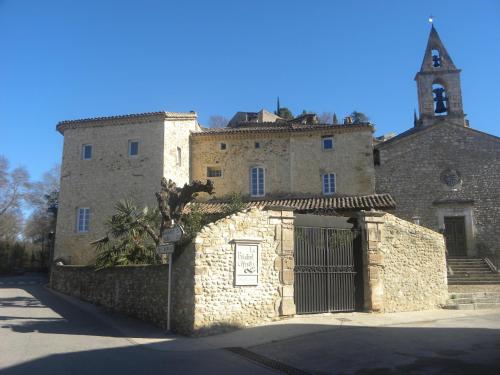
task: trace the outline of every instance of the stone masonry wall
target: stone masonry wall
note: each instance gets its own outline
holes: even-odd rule
[[[157,266],[124,266],[101,270],[96,272],[93,267],[81,266],[54,266],[51,273],[50,286],[55,290],[104,307],[153,323],[159,327],[166,328],[167,322],[168,265],[163,265]]]
[[[237,134],[210,134],[196,133],[191,138],[191,160],[192,180],[203,180],[207,179],[207,167],[221,168],[222,176],[209,178],[214,182],[216,196],[221,197],[237,192],[243,196],[248,196],[250,192],[250,169],[255,166],[265,167],[265,195],[301,194],[322,194],[322,174],[335,172],[337,193],[350,195],[363,194],[373,194],[375,181],[372,146],[372,131],[370,127],[351,129],[347,127],[331,129],[325,126],[325,130],[310,132],[276,132],[270,133],[260,132],[246,133],[242,136]],[[333,150],[322,150],[322,136],[333,136],[334,140]],[[225,151],[220,148],[221,142],[226,144]],[[255,148],[256,142],[261,147]]]
[[[267,211],[253,209],[247,212],[235,214],[208,225],[195,238],[195,260],[194,291],[195,295],[194,330],[197,334],[212,333],[236,327],[250,326],[282,316],[295,314],[295,306],[293,302],[293,211]],[[235,243],[238,239],[259,243],[259,281],[257,286],[235,286]]]
[[[364,231],[364,257],[365,309],[370,311],[389,312],[424,310],[435,308],[444,304],[447,298],[447,275],[444,239],[442,235],[426,228],[407,222],[390,214],[375,212],[365,212],[360,215],[362,227]]]
[[[189,181],[189,134],[198,128],[195,114],[186,114],[186,118],[182,119],[157,116],[134,119],[108,120],[97,121],[89,125],[87,121],[64,130],[64,145],[61,172],[61,183],[54,258],[63,258],[66,264],[74,264],[85,265],[92,264],[95,258],[95,250],[90,246],[90,242],[103,237],[106,232],[106,223],[115,212],[115,206],[118,201],[131,198],[141,207],[145,206],[156,207],[155,192],[159,190],[161,177],[172,178],[179,186]],[[90,207],[89,232],[79,233],[76,229],[77,207]],[[139,141],[139,154],[133,158],[128,155],[128,140]],[[92,160],[82,160],[82,144],[92,144]],[[181,159],[178,161],[177,148],[181,150]]]
[[[468,128],[443,123],[417,132],[401,139],[380,144],[378,148],[380,153],[380,166],[376,166],[376,192],[381,193],[390,193],[396,202],[395,215],[409,221],[415,216],[420,217],[420,224],[435,231],[444,229],[443,216],[465,216],[467,255],[472,256],[478,255],[478,249],[483,249],[500,254],[500,193],[500,139]],[[458,185],[451,187],[444,183],[442,176],[448,170],[456,170],[462,180]]]

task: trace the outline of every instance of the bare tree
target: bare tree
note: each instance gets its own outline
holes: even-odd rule
[[[221,115],[213,115],[209,117],[209,119],[208,124],[210,128],[217,128],[226,127],[229,121],[227,118]]]
[[[331,124],[333,119],[333,113],[331,112],[323,112],[322,114],[318,116],[318,120],[320,124]]]
[[[9,162],[4,156],[0,156],[0,217],[9,211],[20,207],[21,204],[26,197],[31,187],[29,180],[29,175],[27,171],[24,167],[19,167],[9,171]]]
[[[10,243],[16,242],[19,238],[22,232],[22,214],[20,209],[16,208],[5,212],[4,214],[0,216],[0,241],[4,241]]]

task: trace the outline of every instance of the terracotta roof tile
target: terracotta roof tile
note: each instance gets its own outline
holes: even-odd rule
[[[248,201],[244,203],[244,209],[255,207],[262,208],[268,206],[280,206],[289,207],[301,212],[324,211],[361,210],[379,209],[378,210],[394,209],[396,204],[390,194],[372,194],[374,195],[356,196],[313,197],[303,198],[291,198],[255,200]],[[210,202],[197,203],[203,213],[210,214],[216,214],[224,212],[228,205],[227,201],[208,201]],[[185,207],[189,210],[189,206]]]
[[[203,128],[204,131],[192,133],[192,137],[201,137],[213,135],[242,134],[261,132],[269,133],[272,132],[300,132],[324,130],[344,130],[373,129],[373,125],[369,123],[364,123],[348,125],[335,125],[327,124],[309,125],[286,123],[288,124],[278,123],[262,123],[258,125],[241,127],[211,128]]]

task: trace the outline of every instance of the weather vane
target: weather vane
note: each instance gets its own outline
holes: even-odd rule
[[[434,20],[434,18],[431,14],[428,19],[429,23],[432,24],[433,24]]]

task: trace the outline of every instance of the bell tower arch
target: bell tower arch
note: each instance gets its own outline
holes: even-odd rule
[[[447,123],[466,126],[465,115],[463,109],[461,89],[460,74],[461,70],[457,69],[442,42],[433,24],[432,25],[421,68],[415,77],[417,84],[419,111],[420,115],[414,126],[426,126],[438,123]]]

